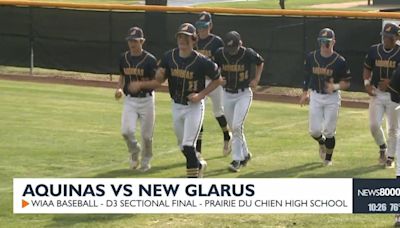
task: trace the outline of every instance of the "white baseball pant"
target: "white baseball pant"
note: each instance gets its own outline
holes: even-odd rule
[[[390,93],[381,91],[377,89],[376,91],[376,95],[370,98],[369,108],[370,130],[373,137],[375,141],[378,146],[382,145],[386,143],[385,135],[382,126],[383,119],[385,113],[387,122],[386,126],[388,135],[387,146],[387,156],[391,157],[395,157],[396,145],[396,137],[398,129],[398,123],[395,108],[398,104],[391,101]]]
[[[206,96],[211,99],[212,103],[212,108],[214,116],[215,117],[219,117],[224,115],[223,98],[223,90],[222,86],[218,86],[218,87]],[[211,81],[211,80],[207,79],[206,82],[206,88]]]
[[[327,138],[331,138],[335,136],[336,132],[336,127],[338,116],[339,109],[341,102],[340,91],[330,94],[320,94],[314,91],[311,91],[310,99],[309,118],[309,132],[311,136],[315,138],[319,137],[323,135]]]
[[[178,145],[183,152],[184,145],[185,146],[195,147],[198,136],[203,122],[204,114],[204,100],[197,103],[191,103],[190,101],[188,105],[177,104],[173,102],[172,106],[174,129],[178,142]]]
[[[126,96],[124,102],[123,111],[121,121],[121,132],[127,144],[130,153],[134,153],[136,147],[138,143],[135,136],[136,129],[137,125],[137,121],[140,120],[141,127],[142,147],[142,152],[141,156],[142,162],[150,162],[153,155],[152,152],[152,145],[153,133],[155,121],[155,106],[154,91],[152,96],[141,98]],[[132,154],[135,156],[140,156],[137,154]]]
[[[400,130],[398,130],[397,135],[397,142],[396,149],[397,165],[396,176],[400,176],[400,144]],[[397,122],[399,127],[400,125],[400,104],[397,104],[396,108],[395,106],[395,111],[397,115]]]
[[[223,97],[223,103],[226,117],[228,125],[232,132],[232,159],[235,161],[243,161],[248,155],[249,150],[247,144],[244,133],[244,123],[251,105],[253,96],[252,90],[249,88],[247,88],[242,91],[241,89],[238,93],[230,93],[225,91]]]

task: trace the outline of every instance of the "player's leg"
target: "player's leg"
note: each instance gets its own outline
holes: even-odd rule
[[[183,154],[183,145],[182,145],[184,130],[184,121],[183,116],[185,109],[184,111],[184,106],[179,104],[173,103],[172,106],[172,112],[173,122],[174,132],[176,136],[177,140],[177,144],[182,152]]]
[[[394,168],[395,166],[395,158],[397,139],[398,128],[397,113],[396,108],[398,104],[395,103],[390,100],[389,96],[386,105],[387,128],[388,132],[387,147],[387,155],[386,168]]]
[[[186,158],[187,176],[188,178],[192,178],[203,177],[204,172],[207,165],[203,159],[204,163],[200,163],[197,154],[196,156],[195,146],[201,127],[203,123],[204,113],[204,101],[194,104],[190,103],[186,108],[187,109],[184,116],[184,125],[182,145],[183,145],[183,152]]]
[[[340,104],[340,99],[338,94],[331,94],[333,95],[329,95],[330,99],[329,104],[326,105],[324,109],[324,134],[326,138],[325,140],[326,152],[325,161],[325,165],[331,165],[332,158],[336,142],[335,141],[336,129],[337,123]]]
[[[141,167],[141,171],[145,172],[151,168],[150,162],[153,156],[152,149],[153,136],[155,120],[155,110],[154,93],[152,97],[143,98],[143,106],[140,113],[141,123],[142,146]]]
[[[397,164],[396,175],[400,182],[400,130],[398,129],[397,133],[397,137],[396,154]],[[397,117],[397,122],[400,129],[400,106],[398,103],[397,106],[395,109],[395,110]]]
[[[223,88],[220,86],[213,91],[208,95],[212,102],[212,108],[214,116],[216,119],[222,131],[223,135],[223,139],[224,143],[223,148],[223,155],[226,156],[231,152],[231,148],[230,143],[231,137],[228,126],[226,118],[224,114],[223,99]]]
[[[204,127],[202,124],[198,138],[196,142],[196,152],[197,152],[199,157],[201,157],[202,147],[202,141],[204,129]]]
[[[380,164],[385,164],[386,160],[386,152],[387,146],[385,137],[382,125],[383,118],[385,111],[384,105],[380,97],[382,95],[378,94],[377,96],[373,97],[370,98],[369,109],[370,130],[373,137],[376,143],[379,147],[379,160]]]
[[[233,129],[234,112],[237,100],[237,94],[227,93],[229,92],[224,92],[223,101],[224,108],[225,114],[229,128]],[[241,154],[236,148],[234,151],[232,146],[232,161],[229,166],[229,170],[236,171],[236,170],[240,170],[241,162],[240,164]],[[232,137],[232,142],[233,140],[233,135]]]
[[[136,124],[138,117],[136,102],[133,98],[129,97],[125,97],[123,110],[121,120],[121,133],[126,142],[130,156],[130,167],[135,170],[139,164],[138,159],[139,161],[140,146],[137,141],[135,135],[136,128]]]
[[[315,92],[311,92],[309,110],[309,134],[318,142],[320,158],[323,160],[325,160],[326,149],[325,144],[325,137],[322,132],[323,132],[323,125],[324,111],[323,106],[321,102],[321,96],[324,96]]]
[[[253,96],[252,92],[249,88],[241,94],[241,96],[235,106],[233,123],[232,128],[233,135],[235,135],[235,145],[232,147],[240,148],[239,152],[240,151],[244,160],[241,160],[241,165],[245,167],[250,160],[252,156],[253,155],[249,152],[247,144],[244,133],[244,124],[252,102],[252,98]]]
[[[245,120],[247,114],[252,100],[252,94],[250,90],[237,94],[230,94],[230,98],[226,99],[232,101],[228,102],[226,112],[233,112],[233,115],[231,116],[227,114],[228,120],[232,118],[230,127],[232,131],[232,161],[229,167],[229,170],[236,172],[240,171],[241,166],[245,165],[250,158],[247,146],[243,132],[243,124]],[[223,103],[226,104],[226,102]]]

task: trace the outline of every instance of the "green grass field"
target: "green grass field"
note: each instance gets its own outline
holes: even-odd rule
[[[266,8],[275,9],[279,8],[279,0],[245,0],[239,1],[235,0],[218,2],[218,0],[210,1],[210,3],[199,4],[198,6],[224,7],[245,8]],[[310,9],[312,5],[331,3],[359,2],[363,0],[286,0],[286,9]],[[143,4],[145,0],[140,1],[138,0],[52,0],[58,2],[65,2],[88,3],[96,3],[119,4],[130,4],[128,5],[137,4]],[[370,10],[374,8],[366,6],[360,7],[348,8],[349,10],[353,10],[357,9],[362,10]],[[180,0],[181,5],[185,5],[184,1]],[[169,0],[170,3],[174,0]],[[365,0],[366,5],[368,0]],[[42,0],[45,1],[50,1],[48,0]]]
[[[128,169],[127,151],[123,140],[119,133],[122,102],[116,102],[113,98],[113,90],[109,89],[4,81],[0,81],[0,227],[137,227],[142,226],[163,227],[267,227],[390,227],[393,223],[393,216],[389,215],[205,215],[19,215],[12,214],[12,177],[115,177],[132,178],[155,177],[184,177],[185,171],[184,158],[178,150],[172,128],[170,102],[167,94],[157,93],[157,98],[153,169],[147,173],[140,173]],[[354,177],[367,178],[394,177],[394,170],[386,170],[377,165],[377,149],[368,130],[367,111],[362,109],[341,108],[337,137],[337,148],[334,158],[335,162],[333,167],[322,167],[317,154],[317,145],[307,134],[307,109],[294,105],[254,101],[246,124],[248,144],[255,157],[251,163],[239,173],[228,173],[227,166],[230,160],[221,156],[222,136],[208,106],[206,113],[204,142],[204,155],[209,164],[206,177],[254,178],[337,177]]]
[[[250,0],[248,1],[238,1],[215,3],[208,3],[201,6],[205,6],[226,7],[243,8],[273,8],[280,8],[278,2],[279,4],[279,0]],[[356,2],[361,0],[285,0],[285,5],[287,9],[306,9],[310,8],[310,6],[319,4],[336,3]],[[367,3],[367,0],[364,1]]]

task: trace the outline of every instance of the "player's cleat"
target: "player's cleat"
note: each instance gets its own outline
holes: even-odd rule
[[[136,160],[138,159],[133,157],[135,156],[131,155],[129,156],[130,164],[130,168],[134,170],[138,168],[139,164],[138,160]]]
[[[138,157],[141,151],[141,147],[140,144],[136,144],[136,145],[132,150],[129,157],[130,163],[130,168],[133,169],[137,169],[139,165]]]
[[[241,165],[244,167],[247,166],[248,162],[252,159],[252,155],[249,151],[248,154],[245,158],[245,160],[241,161]]]
[[[204,178],[204,175],[207,168],[207,162],[203,159],[204,160],[199,160],[200,164],[200,166],[198,178]]]
[[[385,165],[386,163],[386,158],[387,160],[385,153],[385,151],[380,150],[379,152],[380,156],[379,157],[379,164],[381,165]]]
[[[206,162],[202,156],[203,155],[199,152],[196,152],[196,155],[200,163],[205,162],[206,164]]]
[[[150,170],[151,169],[151,165],[149,164],[142,165],[144,164],[142,164],[139,170],[142,172],[146,172]]]
[[[390,157],[388,157],[386,161],[385,168],[387,169],[391,169],[395,167],[395,165],[394,158]]]
[[[326,156],[326,148],[325,144],[323,144],[321,145],[320,143],[319,148],[319,155],[322,161],[324,161]]]
[[[332,166],[333,164],[331,160],[324,160],[324,166]]]
[[[239,172],[241,167],[241,161],[232,161],[229,166],[229,170],[233,172]]]
[[[230,140],[224,141],[223,154],[223,156],[227,156],[231,153],[232,147],[231,142],[231,138]]]
[[[394,227],[400,227],[400,214],[396,214],[395,217],[395,222]]]

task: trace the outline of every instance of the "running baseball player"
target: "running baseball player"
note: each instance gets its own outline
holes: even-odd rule
[[[213,60],[216,50],[224,46],[224,44],[221,38],[211,33],[213,27],[211,14],[207,12],[202,12],[199,17],[199,18],[195,24],[198,34],[197,51]],[[223,155],[226,156],[231,152],[231,147],[230,142],[231,136],[227,125],[227,121],[225,116],[222,102],[223,90],[222,86],[219,86],[212,92],[208,96],[212,102],[213,113],[222,130],[223,134],[223,139],[224,143],[223,148]],[[200,134],[197,141],[196,148],[197,152],[201,153],[203,126],[202,126]],[[206,86],[212,81],[207,78],[206,81]]]
[[[381,87],[386,91],[390,93],[391,101],[395,103],[394,108],[395,106],[394,112],[396,113],[397,117],[398,126],[400,126],[400,65],[398,65],[393,74],[390,80],[383,80]],[[399,158],[400,156],[400,135],[397,136],[396,157]],[[397,166],[396,175],[398,180],[400,181],[400,162],[398,158],[397,161]],[[400,227],[400,214],[396,214],[395,217],[395,227]]]
[[[235,31],[228,32],[224,39],[225,46],[217,50],[215,54],[215,60],[221,69],[221,74],[224,80],[224,88],[223,101],[225,112],[229,127],[232,131],[232,161],[229,166],[229,170],[233,172],[239,172],[241,167],[246,166],[252,155],[249,151],[244,134],[244,123],[251,104],[253,95],[252,90],[258,85],[264,65],[264,59],[257,53],[253,49],[242,46],[242,42],[240,34]]]
[[[120,72],[118,87],[115,93],[115,98],[120,99],[124,93],[125,96],[121,121],[121,132],[127,144],[130,155],[130,168],[137,169],[140,161],[140,170],[145,172],[151,168],[152,149],[153,127],[154,129],[155,115],[154,92],[150,89],[144,89],[133,92],[130,87],[134,84],[144,81],[154,79],[157,66],[156,58],[151,54],[143,49],[143,45],[145,41],[144,35],[142,29],[138,27],[131,27],[126,38],[129,48],[130,49],[122,54],[119,62]],[[142,141],[143,149],[137,141],[135,135],[137,123],[140,119]],[[138,158],[141,154],[141,159]]]
[[[184,23],[179,28],[176,36],[178,48],[173,49],[165,53],[159,64],[155,80],[135,84],[134,92],[141,89],[158,88],[167,78],[170,95],[173,101],[172,109],[175,134],[178,140],[178,144],[186,159],[187,177],[192,178],[203,177],[207,164],[204,160],[200,161],[196,154],[195,148],[197,139],[203,122],[204,112],[204,98],[222,83],[218,67],[215,63],[208,58],[193,49],[197,40],[196,28],[191,23]],[[210,78],[212,81],[206,88],[205,83],[206,76]]]
[[[363,75],[366,92],[370,95],[369,111],[370,125],[370,129],[373,137],[376,143],[379,147],[379,162],[385,165],[386,168],[395,168],[394,160],[396,148],[396,136],[398,129],[397,118],[394,109],[395,103],[391,101],[389,92],[385,92],[380,85],[384,80],[388,80],[391,76],[397,65],[400,61],[400,47],[395,43],[399,36],[399,28],[396,24],[388,23],[384,27],[382,33],[383,43],[381,43],[371,46],[365,59]],[[384,114],[386,114],[388,135],[388,140],[386,141],[382,125]]]
[[[347,90],[350,86],[350,71],[346,61],[341,55],[334,51],[335,39],[335,34],[333,30],[328,28],[324,28],[320,32],[317,39],[320,49],[313,51],[306,56],[305,63],[305,74],[303,88],[303,92],[301,96],[300,103],[303,107],[310,98],[309,119],[309,134],[319,143],[319,153],[321,158],[326,166],[332,165],[332,157],[335,146],[335,138],[339,107],[341,103],[340,90]]]

